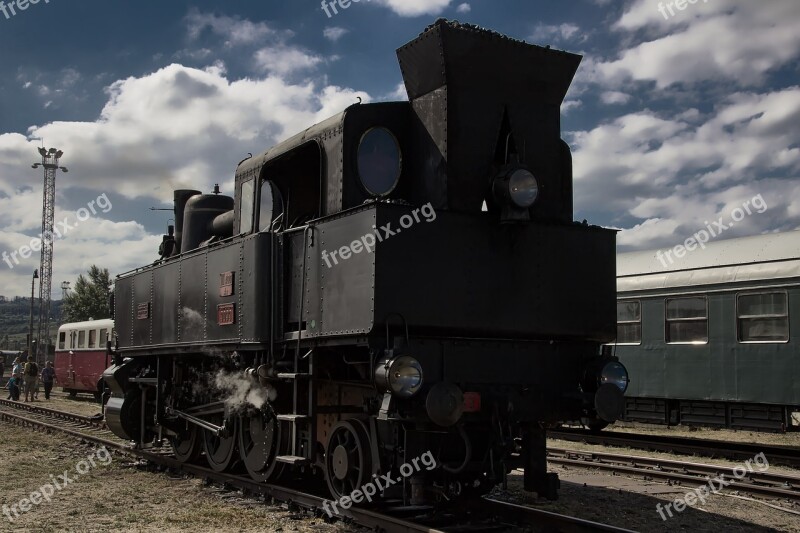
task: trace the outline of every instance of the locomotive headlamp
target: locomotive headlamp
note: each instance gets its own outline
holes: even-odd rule
[[[627,370],[620,362],[613,361],[604,365],[599,376],[598,385],[601,386],[608,383],[616,386],[623,392],[625,392],[629,383],[629,376]]]
[[[501,219],[505,222],[530,220],[528,209],[537,201],[539,194],[539,182],[529,169],[515,165],[503,168],[492,183],[492,189],[495,200],[501,209]]]
[[[382,361],[376,366],[375,375],[375,384],[378,389],[385,392],[389,392],[398,397],[403,398],[409,398],[416,394],[422,386],[423,382],[423,373],[420,363],[414,358],[410,356],[400,356],[395,358]]]
[[[520,208],[527,208],[534,204],[538,196],[539,189],[537,180],[531,172],[525,169],[517,169],[508,177],[508,193],[511,200]]]

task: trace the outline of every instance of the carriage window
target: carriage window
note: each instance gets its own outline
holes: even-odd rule
[[[103,329],[100,329],[99,341],[100,345],[98,347],[106,348],[108,337],[108,330],[105,328],[101,328]]]
[[[708,342],[708,324],[707,301],[706,297],[686,297],[686,298],[666,299],[666,343],[685,343],[700,344]]]
[[[65,349],[66,333],[67,332],[59,332],[58,348],[61,350]]]
[[[785,342],[789,340],[789,326],[787,292],[772,292],[770,293],[761,293],[741,294],[737,295],[737,329],[739,342]]]
[[[642,333],[641,308],[641,302],[638,300],[617,301],[617,344],[640,344]]]
[[[78,348],[85,348],[86,346],[86,342],[85,344],[86,338],[86,332],[84,331],[79,331],[78,334]]]
[[[88,347],[91,348],[96,348],[97,346],[97,340],[96,336],[97,332],[96,330],[91,330],[87,333],[89,333],[89,342]]]
[[[247,234],[251,232],[253,227],[254,190],[254,186],[255,180],[252,179],[243,183],[242,182],[240,197],[240,217],[239,230],[240,234]]]

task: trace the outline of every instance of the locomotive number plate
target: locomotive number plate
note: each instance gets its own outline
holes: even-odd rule
[[[226,297],[234,294],[233,286],[234,288],[234,271],[226,272],[220,274],[220,286],[219,295],[222,297]]]
[[[481,398],[480,393],[476,392],[463,392],[464,412],[479,412],[481,409]]]
[[[140,320],[148,319],[149,317],[150,306],[149,302],[145,303],[141,303],[137,305],[137,319]]]
[[[235,304],[231,303],[227,304],[219,304],[217,307],[217,311],[218,325],[231,325],[235,323]]]

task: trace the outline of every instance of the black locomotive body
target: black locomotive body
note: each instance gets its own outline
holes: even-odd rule
[[[524,467],[526,489],[554,498],[558,478],[545,472],[545,425],[565,420],[613,420],[620,414],[627,373],[599,347],[615,337],[615,232],[572,221],[572,175],[569,148],[560,138],[560,106],[581,57],[523,43],[477,28],[440,20],[397,52],[410,102],[359,104],[238,165],[234,199],[184,190],[175,192],[177,232],[165,237],[159,262],[117,278],[114,299],[117,339],[115,363],[104,375],[113,393],[105,413],[111,429],[145,447],[170,439],[180,460],[193,461],[203,450],[210,465],[221,471],[241,462],[257,481],[322,472],[334,497],[343,497],[389,471],[402,481],[378,491],[378,496],[416,504],[490,489],[513,468]],[[436,459],[420,469],[419,457]]]

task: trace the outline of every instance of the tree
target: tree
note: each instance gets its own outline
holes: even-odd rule
[[[108,299],[109,292],[111,285],[110,275],[107,269],[101,269],[92,264],[88,272],[88,280],[82,273],[76,282],[72,293],[68,294],[63,303],[63,316],[65,322],[78,322],[92,319],[97,320],[111,317]]]

